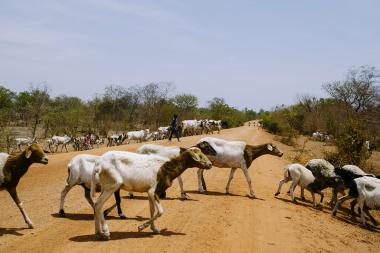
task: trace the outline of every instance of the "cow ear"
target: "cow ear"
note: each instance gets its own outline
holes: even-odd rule
[[[267,144],[267,148],[269,151],[273,151],[273,148],[271,144]]]
[[[28,160],[31,156],[32,155],[32,151],[29,149],[27,149],[25,155],[25,156]]]

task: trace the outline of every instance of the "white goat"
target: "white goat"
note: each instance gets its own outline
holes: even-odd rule
[[[104,204],[111,195],[117,190],[121,188],[131,192],[147,192],[149,200],[151,219],[137,228],[141,231],[150,225],[153,232],[158,233],[161,231],[155,226],[154,221],[163,214],[163,208],[158,197],[165,197],[166,193],[166,189],[170,187],[174,178],[178,177],[186,169],[192,167],[196,167],[204,169],[210,169],[212,165],[209,159],[203,154],[199,148],[193,147],[182,153],[177,158],[168,159],[155,155],[146,155],[120,151],[111,151],[104,154],[97,160],[92,177],[91,192],[93,197],[95,192],[96,178],[99,174],[99,180],[101,187],[101,194],[94,204],[95,214],[95,230],[96,234],[105,239],[110,239],[110,233],[102,212],[101,211]]]
[[[314,207],[317,207],[317,204],[315,200],[315,191],[310,189],[309,187],[315,180],[315,178],[310,170],[303,166],[303,165],[295,163],[296,164],[291,164],[287,165],[284,169],[284,177],[279,183],[277,193],[276,191],[275,196],[277,196],[280,194],[282,186],[285,183],[292,181],[289,192],[293,202],[297,203],[295,196],[294,191],[297,185],[301,186],[301,189],[307,188],[312,194],[313,202]],[[323,193],[319,191],[320,192],[316,191],[321,195],[321,202],[323,199]],[[302,195],[302,199],[304,199],[304,196]],[[303,195],[303,190],[302,193]]]
[[[138,148],[136,152],[140,154],[152,154],[157,155],[163,157],[167,159],[171,159],[180,155],[180,153],[186,150],[187,149],[176,146],[169,146],[171,147],[153,144],[145,144]],[[180,188],[180,194],[182,199],[187,199],[188,197],[183,188],[183,181],[180,175],[177,177]],[[130,196],[134,196],[131,194],[130,192]]]
[[[230,175],[227,184],[226,188],[226,192],[228,195],[231,181],[235,172],[237,168],[241,168],[246,178],[249,188],[251,197],[255,199],[255,194],[252,186],[251,179],[248,172],[248,169],[253,161],[255,159],[263,155],[268,154],[277,156],[281,157],[283,154],[282,152],[270,143],[254,146],[249,145],[244,142],[240,141],[228,141],[216,138],[210,137],[206,137],[201,139],[198,143],[205,142],[209,144],[216,152],[215,156],[208,155],[214,166],[222,168],[231,168]],[[204,192],[206,187],[205,182],[203,176],[203,170],[198,170],[198,187],[200,192]]]
[[[68,175],[65,186],[61,193],[60,206],[59,213],[61,217],[65,217],[64,206],[64,200],[67,194],[74,186],[79,185],[83,186],[85,194],[85,197],[91,206],[94,207],[94,204],[92,200],[90,195],[91,183],[94,166],[96,161],[100,156],[85,154],[81,154],[72,158],[69,162],[67,167],[68,169]],[[126,216],[124,215],[120,206],[121,199],[120,196],[120,190],[117,190],[114,195],[115,195],[116,205],[118,209],[118,214],[121,219],[126,219]],[[106,210],[104,214],[107,214],[115,207],[113,206]],[[97,187],[100,185],[97,178],[96,180]]]
[[[332,214],[335,215],[339,206],[345,201],[351,199],[357,200],[361,213],[362,225],[366,227],[365,213],[369,216],[374,224],[377,225],[377,223],[369,213],[367,209],[380,209],[380,179],[375,177],[367,176],[362,176],[364,177],[359,177],[352,180],[353,183],[350,184],[350,190],[348,194],[338,199],[333,211]]]

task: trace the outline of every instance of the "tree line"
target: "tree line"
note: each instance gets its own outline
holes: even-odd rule
[[[364,165],[366,160],[369,158],[371,149],[380,147],[380,95],[379,80],[380,76],[379,72],[375,67],[367,66],[363,66],[355,68],[349,69],[344,79],[330,82],[322,85],[322,89],[329,95],[325,98],[319,98],[309,95],[303,95],[299,96],[296,103],[290,106],[280,106],[269,112],[261,112],[260,115],[263,125],[268,131],[285,136],[288,141],[290,141],[299,134],[309,135],[318,131],[328,135],[332,136],[338,151],[325,156],[335,164],[349,164]],[[368,142],[370,145],[370,150],[368,150]]]
[[[207,119],[224,120],[225,126],[234,127],[242,125],[245,121],[254,119],[257,113],[250,109],[239,110],[227,104],[223,98],[214,98],[209,101],[206,107],[200,107],[198,98],[191,94],[179,94],[171,95],[175,85],[168,83],[150,83],[145,85],[126,87],[114,85],[107,86],[102,93],[87,101],[77,97],[64,95],[52,97],[49,89],[46,85],[32,86],[27,91],[16,92],[0,85],[0,135],[6,136],[7,129],[14,127],[31,127],[33,138],[37,133],[38,128],[42,134],[41,138],[59,134],[77,135],[81,133],[90,132],[105,136],[111,131],[124,131],[148,128],[155,129],[160,126],[169,126],[173,114],[178,114],[180,119]]]

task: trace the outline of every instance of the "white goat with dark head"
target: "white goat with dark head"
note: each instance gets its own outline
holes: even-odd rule
[[[279,149],[270,143],[255,146],[249,145],[244,142],[240,141],[229,141],[221,139],[210,137],[206,137],[201,139],[198,143],[204,142],[209,144],[216,152],[216,156],[208,155],[214,166],[222,168],[231,168],[230,175],[226,187],[226,193],[229,193],[230,184],[233,178],[235,172],[237,168],[241,168],[246,178],[249,188],[251,197],[255,198],[255,194],[252,185],[251,179],[249,175],[248,170],[254,160],[259,157],[267,154],[276,156],[281,157],[283,154]],[[203,170],[199,169],[198,172],[198,183],[199,191],[203,193],[206,189],[206,185],[203,176]]]
[[[153,144],[146,144],[137,149],[137,153],[144,154],[152,154],[156,155],[170,159],[178,156],[183,152],[187,150],[188,149],[176,146],[165,146]],[[207,155],[216,155],[216,151],[206,142],[201,142],[194,146],[200,148],[203,153]],[[181,176],[178,176],[178,182],[179,182],[181,198],[186,199],[188,197],[183,188],[183,181]]]
[[[102,208],[104,204],[111,195],[120,188],[130,192],[147,192],[149,201],[151,218],[139,227],[139,232],[149,226],[150,226],[153,232],[158,233],[161,231],[155,226],[154,221],[163,214],[163,208],[160,202],[160,198],[166,196],[166,189],[170,187],[173,180],[183,173],[187,168],[194,167],[198,167],[204,169],[210,169],[212,165],[208,158],[203,154],[199,148],[193,147],[181,153],[178,157],[170,159],[155,155],[148,155],[119,151],[111,151],[104,154],[97,160],[92,177],[91,193],[93,197],[95,192],[96,178],[98,175],[101,188],[101,194],[94,204],[95,214],[95,230],[96,234],[105,239],[110,239],[110,233],[102,212]]]

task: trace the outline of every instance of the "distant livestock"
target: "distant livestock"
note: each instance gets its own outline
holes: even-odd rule
[[[32,138],[28,137],[18,137],[16,138],[15,139],[16,145],[18,148],[20,152],[21,150],[21,146],[26,145],[30,145],[34,143],[39,143],[36,141],[36,137]]]
[[[59,144],[60,146],[61,144],[61,151],[62,153],[64,147],[66,150],[66,152],[68,152],[67,148],[67,144],[72,143],[74,139],[73,138],[66,135],[62,136],[53,136],[51,139],[53,147],[54,145],[55,147],[55,152],[57,152]]]

